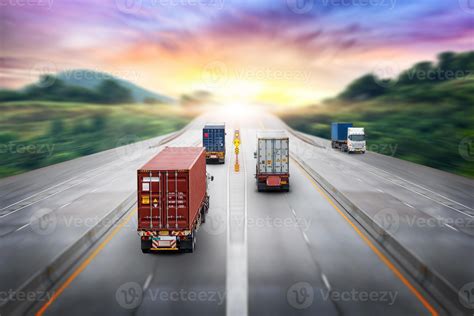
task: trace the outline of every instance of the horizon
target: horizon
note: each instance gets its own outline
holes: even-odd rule
[[[474,50],[474,10],[461,0],[455,5],[424,0],[419,2],[379,0],[354,2],[350,5],[343,1],[311,1],[281,0],[277,2],[264,1],[260,3],[210,0],[190,1],[131,1],[120,0],[95,3],[89,0],[64,3],[40,1],[34,5],[12,5],[4,7],[4,20],[2,24],[4,48],[1,58],[2,77],[0,87],[17,88],[36,81],[39,75],[79,69],[103,72],[128,81],[148,90],[174,98],[200,90],[210,91],[220,101],[272,103],[286,106],[309,105],[337,95],[353,80],[367,73],[374,73],[391,78],[419,61],[434,61],[439,53],[446,51],[461,52]]]

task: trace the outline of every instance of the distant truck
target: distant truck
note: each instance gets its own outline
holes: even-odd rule
[[[365,134],[364,128],[355,128],[352,123],[332,123],[331,128],[331,144],[332,148],[340,149],[342,151],[351,153],[356,152],[365,153],[366,149],[366,145]]]
[[[226,151],[225,144],[225,138],[226,134],[225,129],[225,123],[209,123],[204,126],[203,131],[203,145],[206,149],[206,162],[210,163],[214,162],[224,164]]]
[[[201,224],[205,222],[205,218],[209,208],[209,197],[207,193],[207,179],[205,156],[205,150],[201,147],[167,147],[137,171],[138,189],[138,233],[141,239],[141,247],[143,254],[151,251],[170,250],[178,250],[188,252],[194,252],[196,241],[196,233]],[[208,177],[212,181],[214,177]]]
[[[289,192],[289,139],[285,132],[285,131],[274,130],[276,131],[266,130],[257,132],[257,152],[253,153],[257,160],[256,167],[256,180],[257,188],[259,192],[272,190]]]

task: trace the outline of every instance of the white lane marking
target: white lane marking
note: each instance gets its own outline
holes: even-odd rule
[[[29,223],[28,223],[24,225],[15,230],[14,232],[17,232],[25,228],[31,224]]]
[[[244,184],[243,188],[244,192],[243,215],[243,240],[239,241],[231,241],[230,236],[232,227],[231,223],[232,219],[231,213],[230,192],[230,178],[232,174],[231,169],[232,160],[228,163],[227,178],[227,255],[226,290],[227,295],[226,304],[226,315],[231,316],[246,316],[248,313],[248,266],[247,218],[247,201],[248,197],[247,182],[247,172],[243,147],[241,147],[241,157],[244,157],[241,162]],[[237,180],[242,181],[237,173]]]
[[[376,189],[378,192],[383,193],[384,193],[384,191],[380,189]]]
[[[113,163],[111,162],[104,165],[88,171],[84,174],[73,177],[67,180],[61,182],[53,186],[49,187],[23,199],[9,205],[0,209],[0,211],[2,211],[13,206],[18,204],[22,202],[38,195],[49,190],[57,187],[61,185],[71,181],[77,178],[88,174],[92,172],[101,168],[103,168]]]
[[[90,191],[92,193],[97,191],[99,189],[97,188]]]
[[[404,202],[403,203],[403,204],[413,209],[414,209],[416,208],[408,203]]]
[[[59,209],[61,209],[71,204],[72,202],[68,203],[67,203],[61,206]]]
[[[79,182],[63,189],[59,191],[53,193],[39,200],[37,200],[33,202],[23,206],[8,213],[1,215],[0,218],[1,219],[7,216],[11,215],[28,207],[42,201],[47,199],[58,194],[68,190],[82,183],[92,179],[97,176],[106,172],[106,170],[103,171],[92,176],[88,178],[86,178]]]
[[[325,273],[321,274],[322,279],[325,285],[328,290],[331,290],[331,286],[325,274],[323,274]]]
[[[400,184],[393,181],[387,178],[385,178],[372,171],[368,170],[371,173],[383,179],[403,188],[413,193],[417,194],[426,198],[434,202],[442,205],[457,212],[472,218],[474,216],[460,210],[444,203],[434,199],[422,193],[418,192]],[[458,204],[463,205],[454,201],[452,201]]]
[[[296,213],[294,209],[292,208],[291,210],[294,216],[296,217]]]
[[[305,232],[301,233],[303,234],[303,238],[304,238],[307,244],[311,244],[310,243],[309,239]]]
[[[449,224],[445,224],[445,226],[446,226],[453,230],[458,232],[458,229],[457,229]]]
[[[418,187],[429,192],[439,196],[449,201],[457,204],[465,208],[470,210],[474,210],[474,209],[463,204],[431,190],[415,183],[409,181],[403,178],[391,174],[376,167],[369,165],[373,168],[385,173],[389,175],[400,179],[401,180]],[[420,192],[418,192],[391,180],[387,177],[384,177],[368,169],[367,169],[369,172],[379,177],[408,190],[412,192],[420,195],[433,201],[443,205],[456,211],[458,211],[464,214],[472,217],[472,216],[457,209],[441,202],[429,197],[426,195]]]
[[[363,182],[364,181],[359,178],[356,178],[359,182]]]
[[[153,277],[153,274],[149,274],[146,279],[142,289],[143,289],[143,292],[145,292],[148,288],[150,284]]]

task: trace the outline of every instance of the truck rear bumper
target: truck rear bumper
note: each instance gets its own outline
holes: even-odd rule
[[[225,152],[206,152],[206,162],[209,163],[224,163],[225,161]]]
[[[180,250],[181,243],[186,242],[191,236],[191,231],[185,230],[183,231],[139,231],[138,233],[141,239],[142,245],[142,249],[154,251],[165,251]]]

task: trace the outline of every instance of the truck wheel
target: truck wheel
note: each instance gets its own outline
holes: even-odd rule
[[[196,245],[196,232],[197,231],[193,230],[193,235],[191,244],[191,248],[189,250],[190,253],[193,253],[195,249]]]
[[[150,253],[151,246],[152,244],[151,240],[141,240],[141,247],[142,253]]]
[[[206,221],[206,211],[203,209],[201,213],[201,224],[205,223]]]

